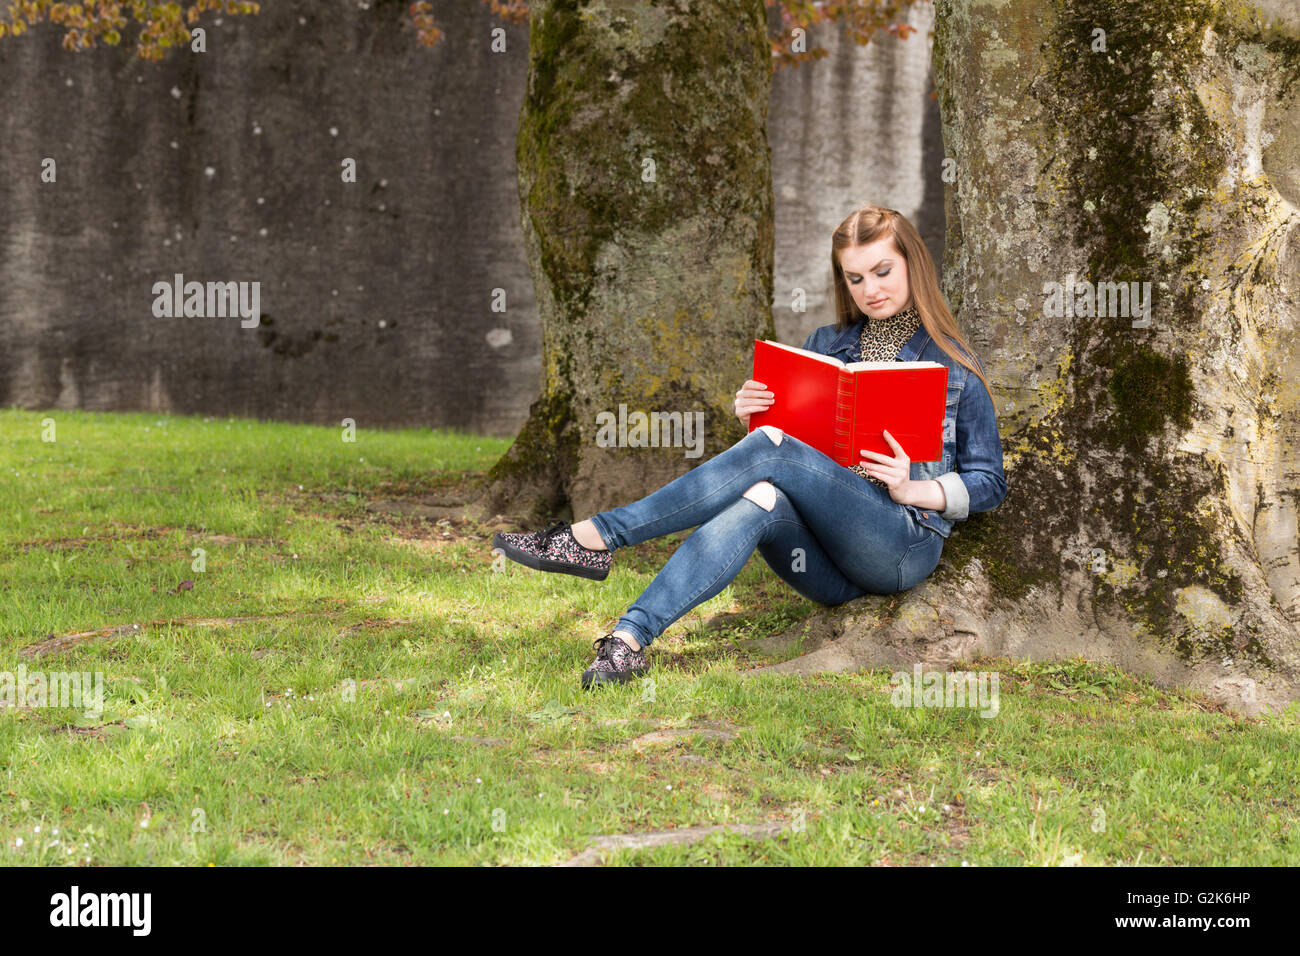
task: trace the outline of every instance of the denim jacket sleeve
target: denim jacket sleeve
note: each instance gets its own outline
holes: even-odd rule
[[[985,386],[977,375],[968,374],[962,392],[955,423],[956,454],[953,471],[936,476],[946,495],[946,506],[940,517],[952,521],[966,519],[970,513],[989,511],[998,506],[1005,497],[1007,488],[1003,468],[1003,452],[993,404]]]

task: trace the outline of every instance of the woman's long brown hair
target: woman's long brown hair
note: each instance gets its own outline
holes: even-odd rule
[[[980,378],[992,398],[992,390],[977,358],[962,334],[939,289],[935,269],[929,251],[908,219],[895,210],[864,203],[835,229],[832,239],[832,269],[836,308],[836,329],[842,331],[865,317],[849,293],[839,256],[843,249],[872,243],[887,235],[891,237],[896,250],[906,263],[911,296],[923,326],[940,349]],[[954,342],[968,355],[963,355],[954,346]]]

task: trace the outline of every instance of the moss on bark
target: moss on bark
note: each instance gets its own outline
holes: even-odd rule
[[[588,511],[612,506],[615,485],[620,499],[646,493],[691,461],[639,450],[596,447],[596,414],[619,408],[705,414],[707,454],[727,448],[726,436],[740,437],[731,408],[734,390],[748,375],[753,338],[775,336],[771,312],[774,235],[769,156],[764,130],[771,76],[763,0],[730,0],[710,4],[608,0],[537,0],[530,13],[530,77],[521,114],[517,154],[525,245],[536,284],[543,331],[544,394],[508,456],[489,474],[503,497],[511,494],[501,481],[531,464],[551,461],[559,498],[573,498],[574,509]]]
[[[1059,401],[1046,403],[1046,414],[1017,433],[1007,498],[997,512],[958,524],[944,551],[947,564],[957,572],[978,555],[998,596],[1015,601],[1040,584],[1055,585],[1070,571],[1091,570],[1096,604],[1127,610],[1155,641],[1171,643],[1185,660],[1230,648],[1235,656],[1260,653],[1258,641],[1223,627],[1172,639],[1182,589],[1200,585],[1234,608],[1245,598],[1243,579],[1229,567],[1224,532],[1237,526],[1222,510],[1228,495],[1228,476],[1201,456],[1178,451],[1179,438],[1198,420],[1198,398],[1189,360],[1176,350],[1185,335],[1189,354],[1198,350],[1205,308],[1199,288],[1215,237],[1207,227],[1221,178],[1231,161],[1193,85],[1207,61],[1205,42],[1209,32],[1236,58],[1283,66],[1282,91],[1294,81],[1298,50],[1295,39],[1265,34],[1235,4],[1180,0],[1136,4],[1120,0],[1052,0],[1050,25],[1039,48],[1047,66],[1028,86],[1041,109],[1041,151],[1048,159],[1060,206],[1048,212],[1086,259],[1088,281],[1151,282],[1160,303],[1158,326],[1133,329],[1129,317],[1072,318]],[[1001,31],[1032,35],[1034,27],[1013,20],[1038,15],[1033,4],[1001,16],[990,40],[961,36],[962,56],[997,59],[1005,53],[990,49]],[[944,111],[957,109],[947,28],[936,32],[935,59]],[[1094,539],[1103,558],[1085,566],[1062,550],[1065,542]],[[964,261],[965,252],[951,260],[971,270],[950,283],[956,293],[997,269]],[[979,96],[994,102],[1012,92],[995,75]],[[1097,28],[1105,31],[1106,51],[1092,50]],[[980,151],[981,142],[962,142],[954,147]],[[964,237],[949,232],[949,243],[956,250]],[[952,12],[952,3],[941,5],[940,18]]]

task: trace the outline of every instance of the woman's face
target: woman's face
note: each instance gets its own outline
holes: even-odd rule
[[[848,290],[860,310],[871,318],[885,318],[903,310],[912,304],[906,262],[894,247],[891,237],[885,236],[871,244],[845,248],[840,253],[840,263]]]

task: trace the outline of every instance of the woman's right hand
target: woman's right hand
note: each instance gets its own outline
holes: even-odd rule
[[[774,396],[772,392],[766,390],[764,383],[748,380],[736,394],[735,413],[742,423],[748,429],[750,417],[753,413],[767,410],[774,402]]]

